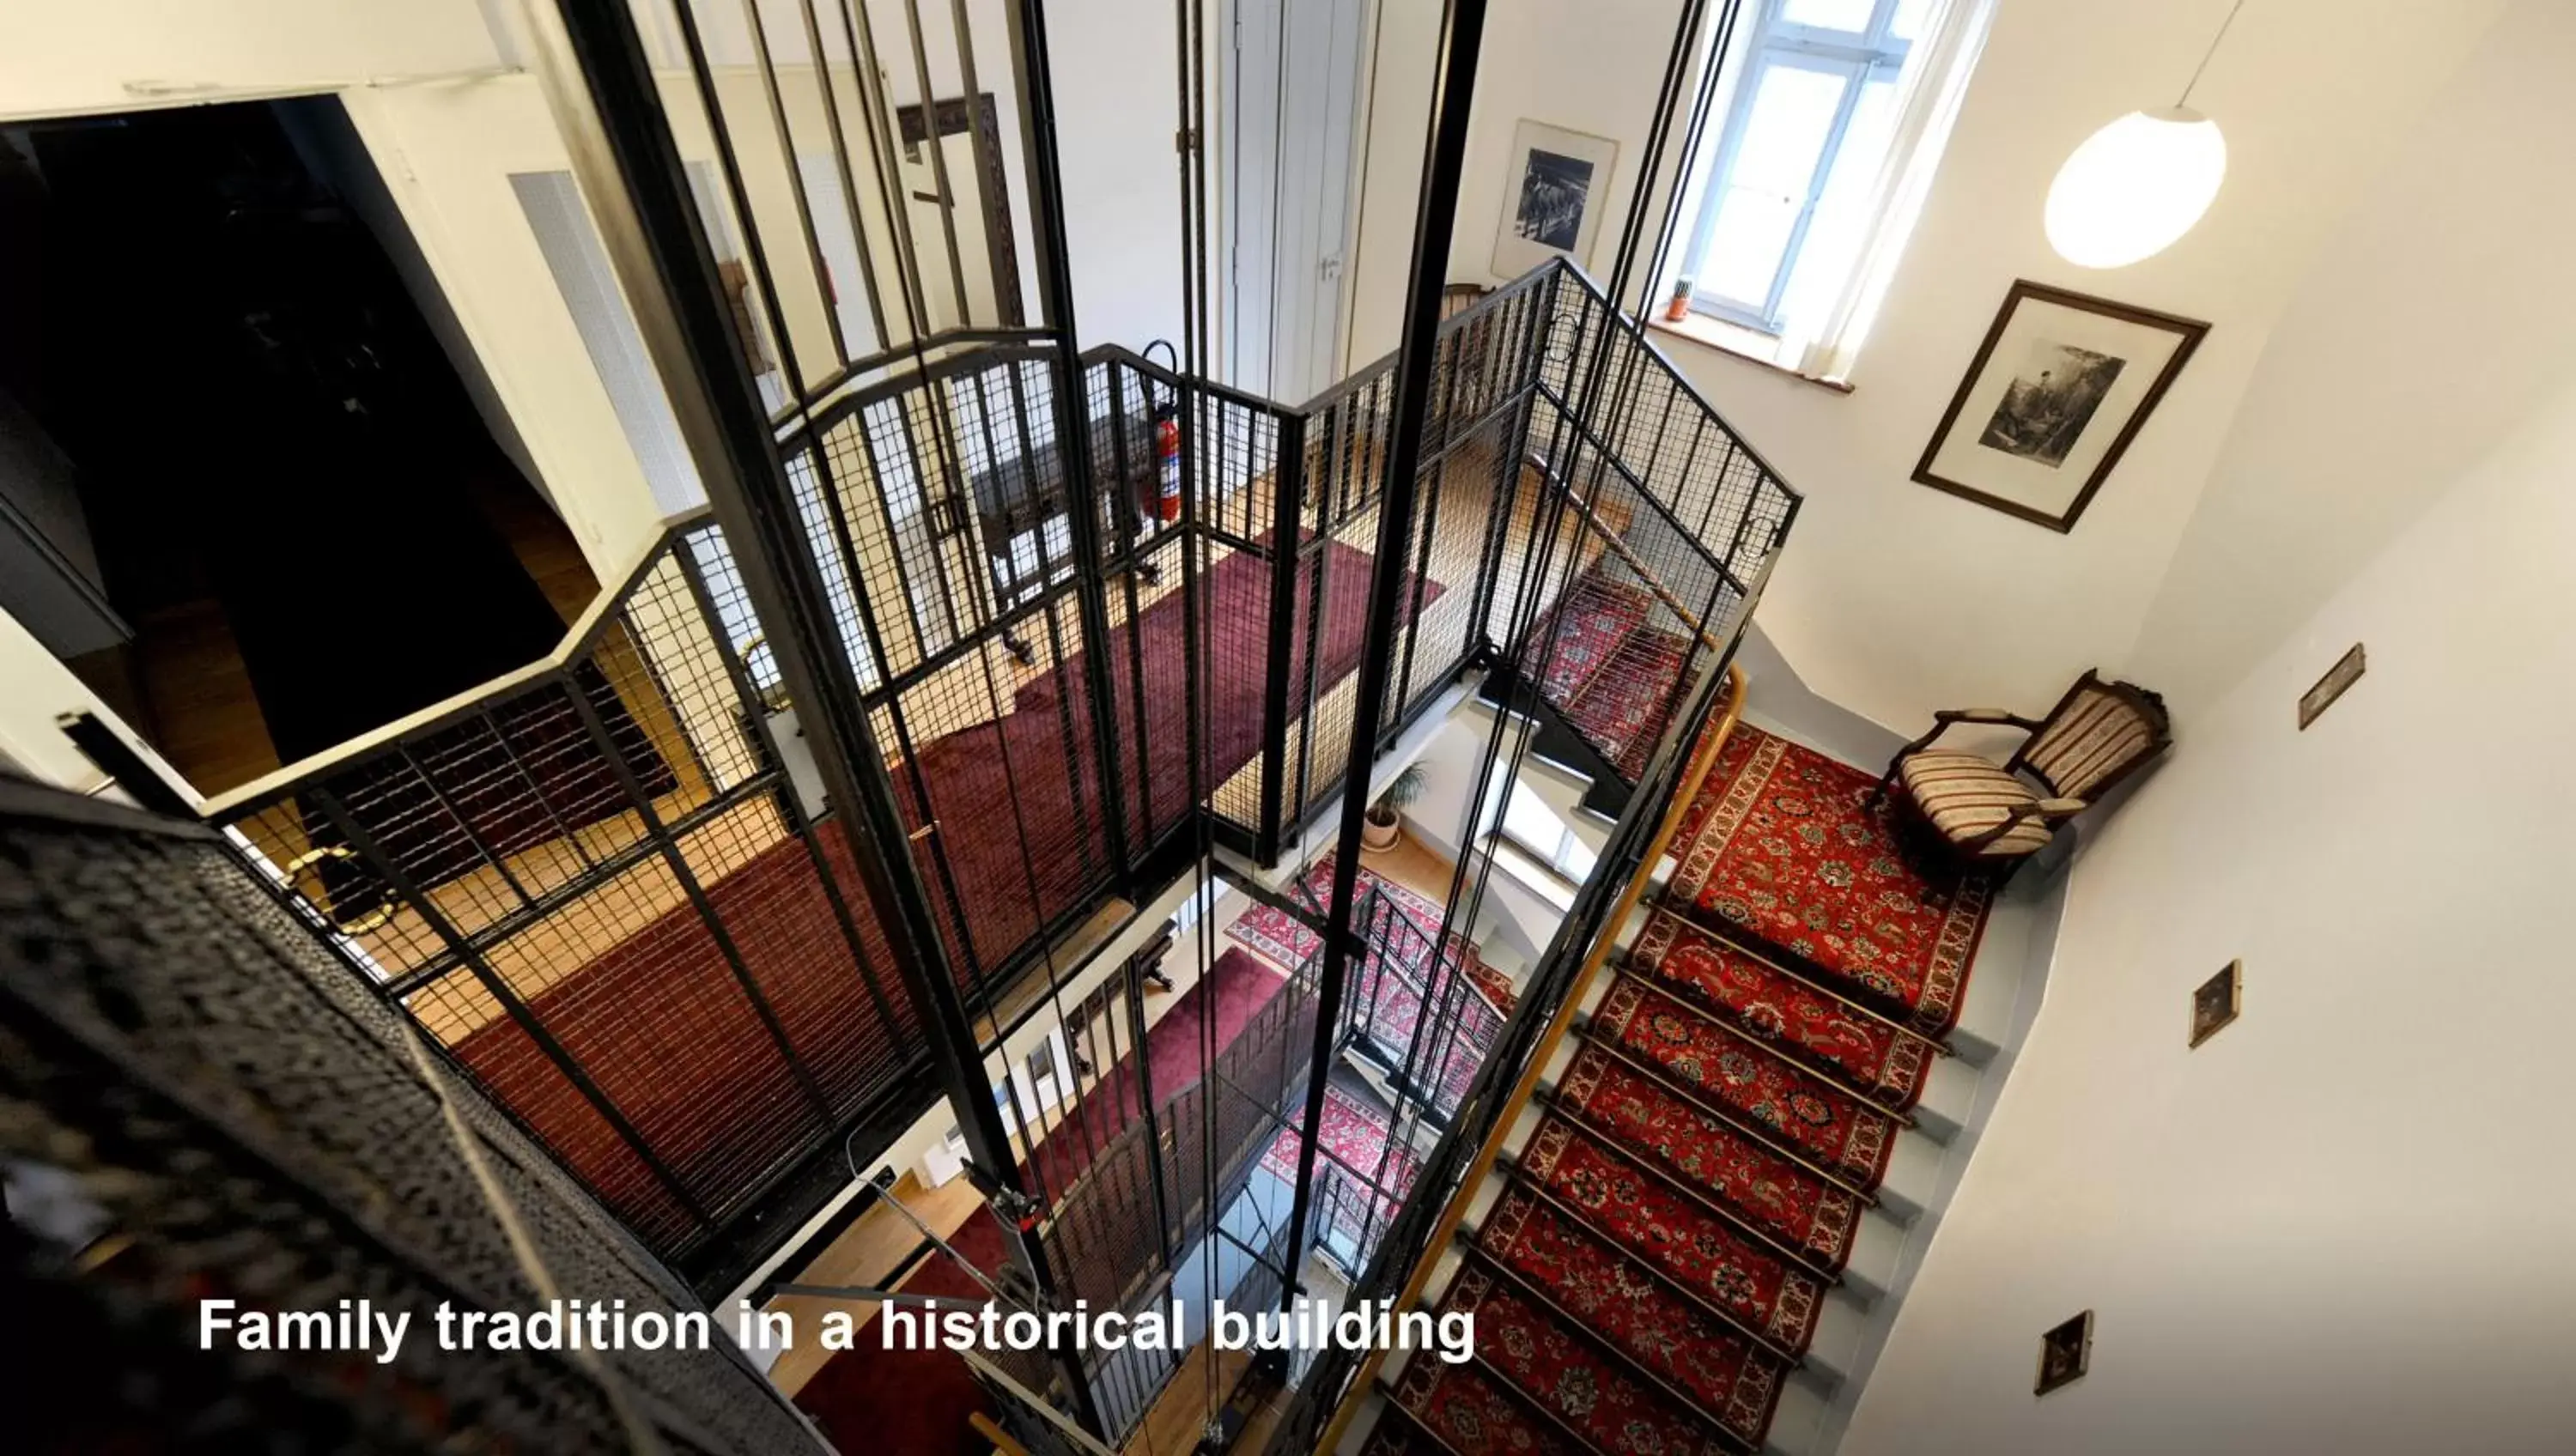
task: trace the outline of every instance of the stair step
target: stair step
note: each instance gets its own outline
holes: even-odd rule
[[[1581,693],[1562,710],[1562,717],[1628,779],[1637,779],[1655,739],[1650,730],[1674,694],[1674,679],[1693,646],[1689,638],[1639,625],[1630,630],[1598,672],[1587,681]]]
[[[1606,1239],[1636,1251],[1671,1278],[1783,1352],[1801,1355],[1811,1338],[1826,1282],[1782,1259],[1711,1212],[1560,1117],[1551,1116],[1534,1132],[1515,1167],[1516,1175],[1595,1228]]]
[[[1824,1422],[1830,1403],[1830,1395],[1794,1381],[1784,1391],[1774,1415],[1764,1448],[1770,1456],[1806,1456],[1824,1449]]]
[[[1800,1164],[1730,1122],[1715,1116],[1615,1054],[1608,1045],[1589,1044],[1576,1058],[1554,1094],[1558,1108],[1731,1211],[1827,1278],[1838,1274],[1849,1254],[1866,1197]]]
[[[1884,1174],[1901,1123],[1896,1115],[1852,1096],[1725,1024],[1651,988],[1646,981],[1622,974],[1586,1027],[1588,1037],[1614,1042],[1710,1106],[1739,1116],[1766,1131],[1780,1146],[1859,1190],[1874,1189]]]
[[[1782,1055],[1833,1079],[1871,1103],[1901,1111],[1918,1101],[1928,1075],[1941,1058],[1940,1044],[1899,1026],[1867,1008],[1797,976],[1773,962],[1703,930],[1667,908],[1651,908],[1624,965],[1630,972],[1653,979],[1657,987],[1775,1047]]]
[[[1570,586],[1543,626],[1530,634],[1523,656],[1524,671],[1547,658],[1539,684],[1551,705],[1574,702],[1609,663],[1634,628],[1646,621],[1654,602],[1644,589],[1603,579],[1598,573],[1585,575]]]
[[[1434,1357],[1418,1356],[1408,1361],[1386,1393],[1390,1409],[1383,1415],[1409,1422],[1441,1447],[1460,1456],[1481,1456],[1487,1452],[1512,1452],[1519,1456],[1580,1456],[1585,1448],[1559,1431],[1477,1362],[1450,1365]],[[1416,1444],[1401,1449],[1421,1450]]]
[[[1469,1313],[1476,1329],[1476,1361],[1588,1449],[1604,1453],[1667,1452],[1680,1456],[1734,1456],[1741,1444],[1725,1439],[1692,1409],[1681,1405],[1567,1320],[1480,1264],[1462,1271],[1442,1300],[1441,1313]]]
[[[1475,1235],[1478,1258],[1528,1285],[1687,1401],[1701,1417],[1748,1444],[1760,1442],[1790,1367],[1742,1332],[1702,1310],[1649,1267],[1521,1188],[1508,1193]]]

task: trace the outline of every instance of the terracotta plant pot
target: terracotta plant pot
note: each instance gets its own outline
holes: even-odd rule
[[[1398,842],[1402,834],[1400,814],[1372,808],[1364,817],[1361,840],[1364,851],[1382,851],[1393,848]]]

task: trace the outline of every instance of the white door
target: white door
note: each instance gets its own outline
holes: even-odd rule
[[[1337,381],[1355,171],[1354,158],[1368,0],[1237,0],[1226,122],[1233,138],[1227,214],[1234,221],[1228,257],[1219,260],[1227,344],[1221,362],[1229,383],[1286,403],[1300,403]]]

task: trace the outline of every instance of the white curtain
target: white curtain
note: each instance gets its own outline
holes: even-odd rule
[[[1840,380],[1848,374],[1912,230],[1989,29],[1996,0],[1934,0],[1898,88],[1890,145],[1860,214],[1866,220],[1849,268],[1829,306],[1814,315],[1815,326],[1804,340],[1791,340],[1797,371],[1815,377]]]

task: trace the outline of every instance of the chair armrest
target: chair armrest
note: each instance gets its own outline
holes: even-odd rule
[[[2028,807],[2029,812],[2051,819],[2060,819],[2073,816],[2088,807],[2087,800],[2060,797],[2040,800]]]
[[[1951,726],[1961,723],[2012,727],[2026,733],[2034,733],[2043,725],[2038,721],[2022,717],[2000,709],[1936,710],[1934,726],[1903,747],[1897,755],[1899,761],[1927,748]]]

